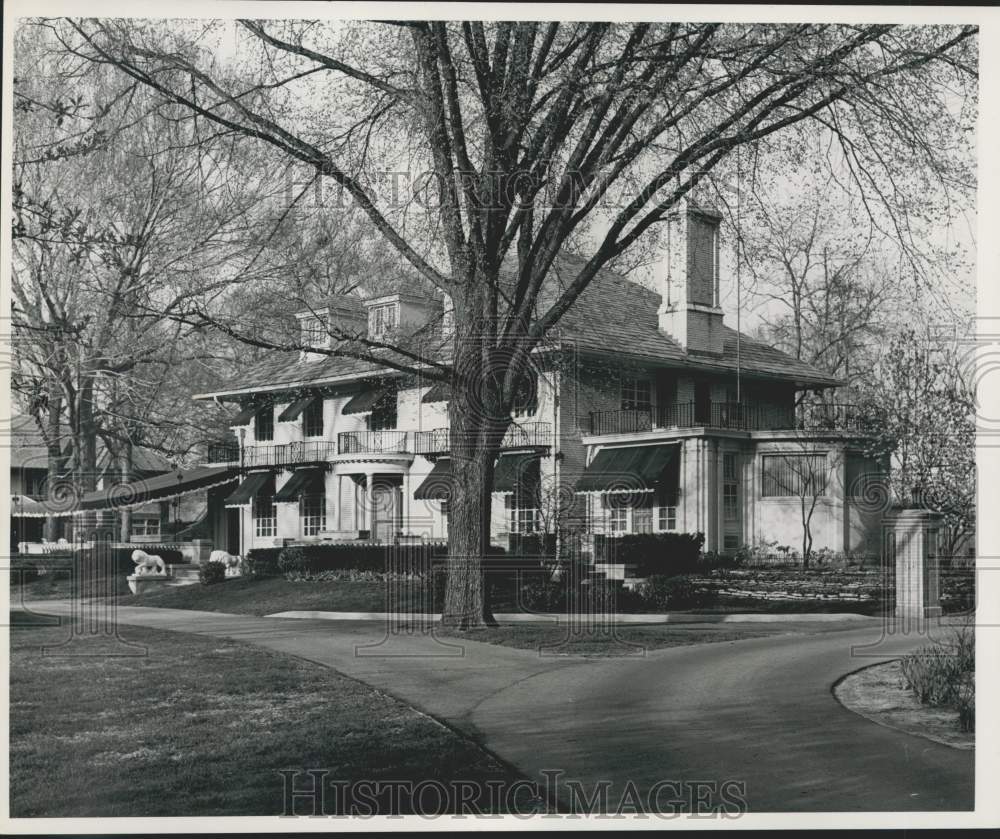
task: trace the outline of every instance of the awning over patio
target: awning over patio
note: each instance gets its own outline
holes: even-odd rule
[[[176,470],[147,479],[140,480],[127,484],[117,484],[108,488],[87,493],[80,500],[77,511],[92,511],[108,509],[126,509],[157,501],[164,501],[195,492],[234,482],[238,476],[235,469],[225,466],[210,466],[184,470]]]
[[[677,455],[679,443],[652,445],[604,448],[599,451],[574,488],[576,493],[594,492],[611,493],[652,492],[663,479],[665,470]]]
[[[324,493],[325,489],[324,470],[320,468],[302,468],[295,470],[289,479],[274,496],[274,502],[297,502],[303,494],[310,495]]]
[[[532,469],[538,467],[540,454],[536,452],[520,453],[502,453],[495,467],[493,492],[515,492],[518,486],[523,484]]]
[[[248,505],[256,495],[274,495],[275,474],[271,470],[262,472],[251,472],[225,501],[225,507],[231,507]]]
[[[422,398],[422,403],[444,402],[451,400],[451,385],[445,382],[440,382],[433,385],[427,393]]]
[[[10,495],[10,517],[15,518],[44,518],[50,515],[57,516],[71,514],[73,510],[62,510],[55,507],[49,507],[46,503],[24,495]]]
[[[451,467],[451,458],[441,458],[434,465],[427,477],[417,488],[414,493],[414,498],[420,500],[450,500],[452,492]]]
[[[242,409],[229,423],[229,427],[245,426],[249,424],[261,411],[270,406],[270,403],[254,403]]]
[[[278,417],[279,422],[296,421],[308,407],[319,398],[314,395],[310,395],[297,400],[284,409]]]

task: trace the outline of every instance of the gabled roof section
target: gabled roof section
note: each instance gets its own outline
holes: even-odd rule
[[[844,383],[811,365],[724,325],[724,350],[721,356],[690,352],[658,328],[659,294],[612,271],[600,270],[553,330],[553,339],[584,354],[628,358],[639,363],[714,373],[734,373],[738,368],[746,377],[782,380],[801,388],[838,386]],[[264,390],[283,390],[325,383],[348,382],[376,372],[393,375],[393,369],[352,358],[330,356],[316,360],[302,360],[298,353],[283,352],[270,355],[215,392],[198,397],[233,396]],[[544,311],[573,279],[586,262],[577,256],[562,256],[554,265],[548,282],[539,297],[538,312]],[[425,330],[441,325],[435,320]]]

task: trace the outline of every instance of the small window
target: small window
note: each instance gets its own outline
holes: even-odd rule
[[[628,532],[628,508],[624,507],[611,507],[608,511],[608,525],[609,531],[613,534],[619,534]]]
[[[301,343],[307,347],[316,347],[325,345],[328,341],[328,335],[321,320],[317,317],[306,317],[301,320]]]
[[[255,536],[264,538],[276,536],[276,528],[277,508],[272,496],[257,496],[254,500],[252,508]]]
[[[380,337],[395,329],[397,325],[397,304],[391,303],[371,307],[369,315],[369,329],[372,337]]]
[[[640,378],[628,376],[624,376],[621,381],[621,410],[650,411],[652,406],[651,395],[651,381],[647,378]]]
[[[255,416],[255,435],[254,439],[258,441],[271,441],[274,437],[274,409],[273,405],[267,405]]]
[[[767,455],[762,457],[762,497],[820,497],[826,494],[827,471],[825,454],[802,455],[797,453],[784,455]]]
[[[657,529],[660,531],[675,531],[677,527],[676,505],[666,505],[658,507],[658,516]]]
[[[303,495],[300,499],[300,510],[301,530],[303,536],[317,536],[321,531],[326,529],[326,494],[320,494]]]
[[[303,437],[322,437],[324,433],[324,399],[317,398],[308,405],[303,413]]]

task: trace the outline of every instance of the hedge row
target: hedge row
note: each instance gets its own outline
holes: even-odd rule
[[[382,572],[392,571],[400,573],[424,573],[429,561],[446,555],[447,548],[445,544],[423,545],[403,545],[390,548],[383,545],[355,545],[344,543],[336,543],[253,549],[246,554],[243,571],[250,577],[282,576],[307,576],[328,571],[348,570]]]
[[[134,573],[136,567],[131,558],[136,547],[114,547],[106,551],[97,551],[93,548],[86,548],[60,554],[19,554],[12,558],[12,569],[18,572],[13,579],[29,582],[49,573],[65,575],[74,568],[82,579],[102,578],[108,576],[127,576]],[[178,564],[186,561],[180,550],[163,548],[151,548],[147,553],[159,556],[165,564]]]
[[[594,536],[594,558],[596,562],[614,563],[625,563],[633,568],[636,576],[645,577],[656,575],[676,576],[693,573],[701,569],[699,562],[705,538],[703,533],[668,533],[635,534],[618,537]]]

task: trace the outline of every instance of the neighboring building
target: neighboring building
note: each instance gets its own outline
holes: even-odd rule
[[[33,416],[13,416],[11,423],[11,497],[24,497],[43,502],[49,497],[48,454],[43,437]],[[157,541],[161,538],[163,526],[170,519],[171,511],[164,503],[151,503],[130,508],[130,539],[137,541]],[[141,446],[133,448],[131,481],[145,481],[169,472],[172,468],[168,460],[156,452]],[[20,542],[38,542],[42,540],[45,518],[38,515],[17,517],[17,503],[12,505],[11,544],[15,546]],[[101,491],[108,492],[114,485],[123,483],[117,472],[117,467],[107,448],[99,441],[97,449],[96,482]],[[72,517],[60,516],[62,523],[61,535],[71,536]],[[118,522],[111,519],[111,513],[106,513],[103,522],[118,530]],[[61,442],[64,453],[70,451],[68,434]],[[68,474],[72,467],[71,458],[67,455],[64,466]],[[188,512],[192,519],[198,515]],[[192,500],[188,499],[186,503],[189,508]],[[56,505],[61,513],[66,512]]]
[[[877,551],[880,510],[863,499],[866,482],[881,465],[866,461],[849,406],[830,406],[806,416],[795,404],[802,391],[829,391],[841,383],[820,371],[725,326],[719,298],[719,216],[686,206],[671,223],[665,263],[656,292],[607,271],[600,272],[534,357],[534,367],[497,463],[491,538],[503,545],[511,534],[553,528],[552,499],[561,498],[561,520],[589,533],[615,534],[674,530],[706,534],[705,550],[729,552],[764,538],[797,547],[802,541],[802,504],[809,510],[814,549]],[[239,470],[242,484],[209,492],[217,545],[234,551],[301,541],[413,537],[446,538],[448,523],[448,389],[368,362],[319,355],[275,353],[218,391],[197,396],[239,404],[234,443],[211,450],[209,462]],[[451,316],[445,304],[402,294],[367,300],[347,296],[299,316],[304,340],[314,344],[326,334],[321,318],[373,335],[418,326],[447,343]],[[554,269],[579,267],[576,260],[566,258]]]

